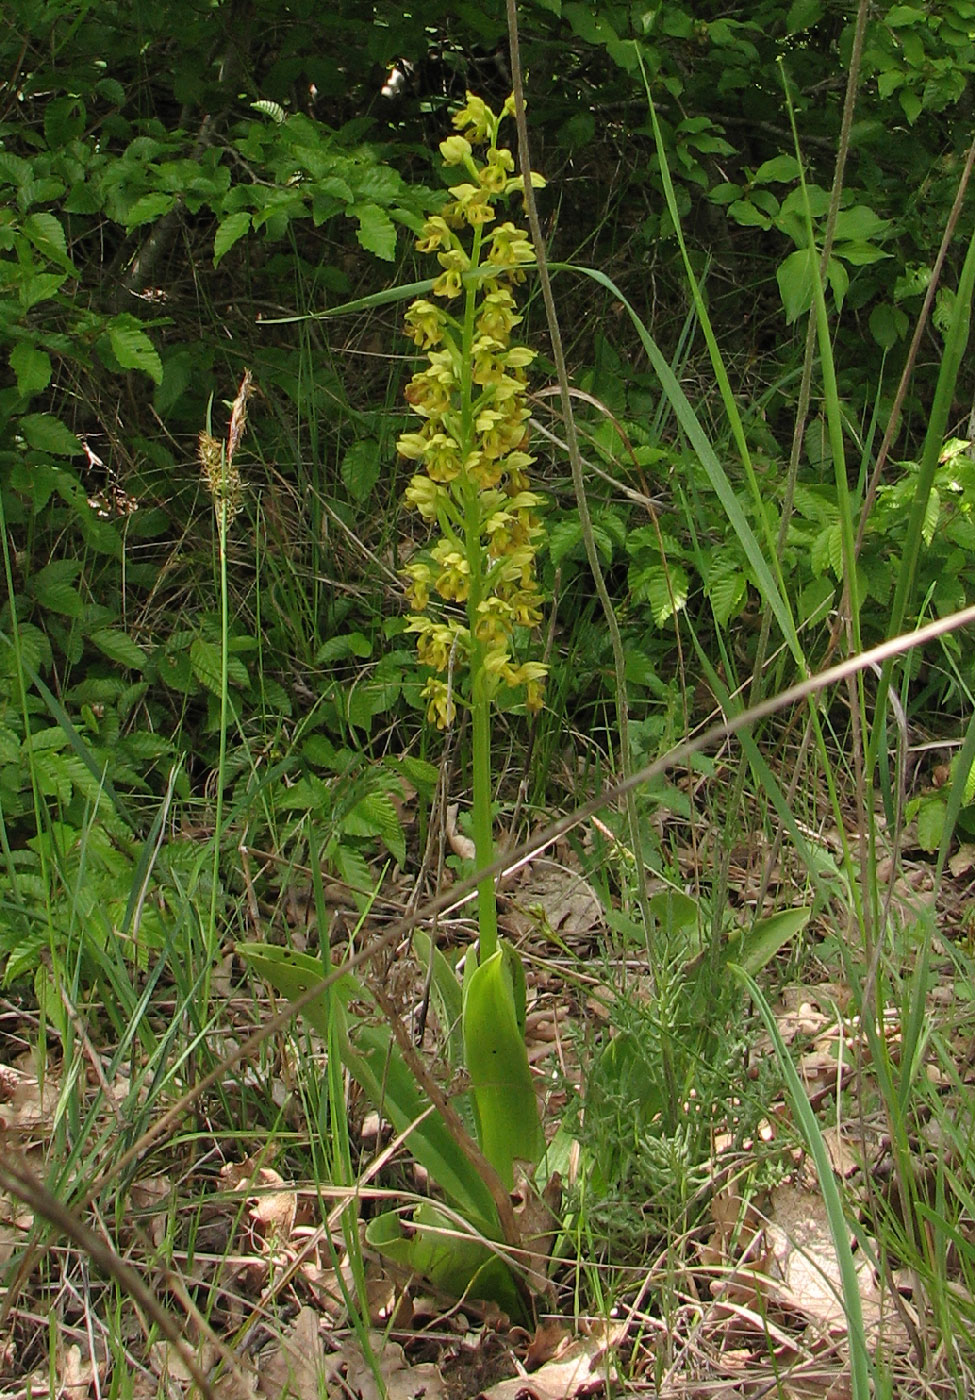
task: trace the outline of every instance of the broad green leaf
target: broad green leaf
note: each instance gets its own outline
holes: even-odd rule
[[[17,284],[17,293],[21,308],[25,311],[55,296],[67,278],[68,273],[36,273],[25,278]]]
[[[821,0],[793,0],[786,17],[786,32],[791,35],[807,29],[818,22],[822,17],[825,7]]]
[[[655,919],[659,922],[665,934],[670,935],[697,924],[699,913],[698,901],[680,890],[670,887],[652,894],[649,903]]]
[[[916,818],[918,845],[927,852],[936,851],[940,844],[945,822],[945,800],[939,795],[922,799],[918,807]]]
[[[71,269],[72,265],[67,250],[66,236],[62,224],[52,213],[36,212],[24,219],[22,227],[33,246],[52,260]]]
[[[126,633],[110,628],[100,628],[90,634],[90,640],[99,650],[111,660],[124,667],[141,672],[145,667],[147,659],[145,653]]]
[[[380,446],[378,440],[372,437],[366,437],[358,440],[349,447],[342,458],[340,469],[342,480],[350,494],[357,503],[363,503],[372,492],[380,474]]]
[[[525,1320],[525,1302],[518,1291],[511,1271],[495,1251],[463,1231],[463,1224],[433,1204],[425,1202],[416,1208],[407,1226],[399,1211],[388,1211],[371,1220],[366,1227],[366,1239],[369,1246],[398,1266],[430,1281],[441,1293],[451,1298],[469,1297],[478,1300],[495,1302],[509,1318]]]
[[[373,649],[372,642],[363,633],[354,633],[337,635],[328,639],[319,649],[315,657],[315,665],[321,667],[336,661],[351,657],[359,659],[366,659],[370,657]]]
[[[354,205],[349,212],[355,216],[359,225],[356,236],[361,246],[368,251],[386,261],[393,261],[396,253],[396,229],[387,212],[378,205],[371,203]]]
[[[301,1013],[322,1036],[329,1035],[329,1005],[339,1018],[339,1043],[344,1065],[378,1111],[388,1119],[396,1132],[406,1134],[408,1150],[452,1203],[483,1234],[497,1239],[499,1230],[493,1197],[437,1111],[432,1112],[410,1073],[388,1027],[374,1024],[349,1025],[347,1007],[354,1002],[373,1005],[365,984],[347,974],[336,983],[331,1004],[328,992],[310,1002]],[[322,962],[310,955],[259,943],[238,944],[239,956],[282,995],[292,1001],[323,978]]]
[[[30,448],[57,456],[71,456],[80,454],[83,450],[79,441],[60,419],[48,414],[32,414],[23,416],[18,420],[20,429]]]
[[[781,298],[786,312],[786,321],[790,324],[811,308],[813,297],[814,276],[811,250],[804,248],[790,253],[779,266],[776,275]]]
[[[22,397],[27,398],[45,389],[50,382],[52,371],[51,359],[47,353],[28,341],[23,341],[15,345],[9,356],[10,365],[17,377],[17,391]]]
[[[76,588],[68,583],[56,581],[43,584],[35,580],[32,590],[39,603],[49,610],[70,618],[79,618],[83,612],[83,601]]]
[[[415,929],[413,933],[413,949],[421,969],[430,969],[430,986],[440,1027],[441,1038],[446,1045],[448,1061],[452,1069],[459,1070],[464,1065],[462,1017],[463,1013],[463,995],[458,976],[443,953],[433,942],[425,930]],[[465,1116],[463,1108],[459,1106],[459,1111]],[[474,1131],[471,1120],[470,1131]]]
[[[214,266],[216,267],[232,246],[250,230],[251,224],[251,213],[243,210],[231,214],[220,222],[216,230],[214,240]]]
[[[159,354],[146,332],[137,325],[131,316],[117,317],[107,328],[112,350],[122,368],[142,370],[157,384],[161,384],[163,377],[163,368]]]
[[[752,179],[751,184],[787,183],[797,179],[799,175],[799,164],[793,155],[782,154],[766,161],[758,167]]]
[[[728,215],[744,227],[757,227],[767,230],[772,226],[772,219],[760,210],[749,200],[737,200],[728,206]]]
[[[477,1110],[481,1149],[510,1191],[514,1184],[514,1161],[537,1162],[545,1146],[523,1034],[519,1028],[510,974],[505,965],[503,949],[499,949],[465,981],[463,1024],[465,1058]]]
[[[193,673],[199,682],[214,695],[220,696],[222,688],[222,678],[221,655],[219,647],[201,637],[195,637],[189,647],[189,657]]]
[[[748,929],[737,932],[729,938],[721,955],[725,963],[734,962],[755,977],[785,945],[793,940],[805,927],[812,911],[808,906],[794,909],[784,910],[767,917],[756,920]]]
[[[176,203],[174,195],[160,191],[156,191],[140,196],[128,209],[125,216],[125,226],[129,231],[144,224],[153,222],[168,212]]]
[[[342,821],[343,832],[352,835],[372,836],[379,835],[393,856],[401,866],[405,865],[405,841],[394,803],[388,793],[372,792],[360,799]]]
[[[547,547],[553,565],[558,566],[582,541],[582,528],[577,518],[554,522],[549,528],[547,534]]]
[[[712,561],[708,570],[705,591],[710,601],[715,620],[720,627],[726,626],[732,616],[737,615],[746,596],[746,581],[743,569],[737,560],[718,555]]]

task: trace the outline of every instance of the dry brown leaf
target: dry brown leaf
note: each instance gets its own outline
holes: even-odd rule
[[[318,1400],[326,1367],[324,1350],[319,1333],[318,1316],[311,1307],[305,1306],[300,1309],[288,1332],[280,1341],[280,1346],[267,1348],[262,1352],[259,1364],[259,1391],[270,1400]]]
[[[83,1357],[80,1346],[73,1344],[65,1348],[58,1359],[59,1395],[64,1400],[87,1400],[94,1377],[90,1359]]]
[[[956,879],[968,873],[975,867],[975,844],[969,843],[964,843],[959,848],[948,860],[948,866],[951,873]]]
[[[294,1226],[297,1207],[297,1194],[295,1188],[286,1186],[283,1177],[272,1168],[261,1167],[253,1182],[254,1186],[277,1188],[264,1191],[249,1202],[249,1213],[263,1252],[272,1253],[282,1249],[290,1242]]]
[[[523,1247],[517,1251],[518,1264],[525,1270],[530,1287],[537,1293],[544,1293],[549,1289],[548,1274],[549,1258],[560,1228],[560,1216],[562,1196],[562,1181],[559,1173],[553,1173],[543,1194],[539,1194],[529,1174],[518,1164],[516,1168],[515,1187],[513,1196],[515,1217]]]
[[[138,1222],[147,1233],[152,1243],[158,1247],[165,1237],[168,1227],[167,1213],[164,1206],[172,1194],[172,1182],[168,1176],[154,1176],[144,1178],[132,1185],[128,1199],[137,1215]]]
[[[369,1340],[386,1392],[386,1400],[446,1400],[447,1390],[438,1367],[430,1362],[412,1366],[407,1362],[403,1348],[397,1343],[384,1339],[380,1332],[370,1332]],[[384,1400],[372,1366],[355,1339],[350,1339],[342,1349],[328,1360],[327,1379],[360,1400]]]
[[[532,927],[534,911],[540,912],[551,929],[565,937],[587,937],[604,926],[602,906],[592,885],[578,872],[552,861],[540,860],[528,866],[517,887],[510,895],[516,910],[508,917],[517,923],[520,933]]]
[[[534,1371],[557,1356],[562,1348],[566,1345],[571,1335],[558,1319],[540,1322],[527,1348],[524,1360],[525,1367],[529,1372]]]
[[[459,810],[459,803],[452,803],[447,806],[445,824],[445,835],[452,852],[464,860],[476,860],[476,850],[475,843],[468,837],[459,831],[457,826]]]
[[[846,1321],[842,1300],[842,1281],[825,1204],[819,1193],[784,1183],[772,1192],[766,1228],[766,1237],[778,1279],[770,1278],[770,1293],[781,1303],[800,1312],[816,1323],[845,1330]],[[868,1326],[879,1319],[879,1295],[873,1269],[865,1255],[859,1254],[856,1258],[859,1287],[865,1322]]]
[[[626,1326],[621,1324],[606,1331],[598,1327],[590,1336],[581,1338],[563,1351],[557,1359],[548,1362],[532,1374],[501,1381],[482,1392],[478,1400],[571,1400],[575,1397],[594,1394],[604,1388],[607,1380],[614,1383],[618,1376],[609,1355],[625,1337]]]
[[[840,1177],[846,1179],[853,1175],[861,1166],[861,1160],[856,1154],[848,1138],[836,1124],[822,1130],[822,1136],[827,1149],[834,1172]]]

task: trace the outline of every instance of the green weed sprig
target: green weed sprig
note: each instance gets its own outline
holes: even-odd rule
[[[540,709],[546,668],[540,661],[516,659],[517,632],[535,627],[541,619],[541,600],[534,562],[542,527],[535,512],[542,501],[530,488],[525,374],[535,354],[512,340],[520,321],[512,288],[524,279],[524,267],[536,260],[528,234],[509,221],[496,223],[495,203],[524,188],[511,151],[497,144],[500,121],[513,110],[510,99],[497,117],[481,99],[468,93],[466,105],[452,118],[458,131],[439,145],[446,165],[460,167],[469,178],[449,188],[450,199],[440,214],[428,219],[416,247],[422,253],[435,254],[441,268],[428,299],[415,299],[405,317],[407,332],[427,354],[427,365],[413,376],[405,396],[423,425],[399,436],[398,453],[418,466],[406,493],[406,502],[440,532],[437,540],[404,569],[412,609],[408,629],[417,635],[417,657],[431,672],[423,691],[429,719],[443,729],[454,721],[460,703],[470,706],[473,741],[473,825],[477,864],[484,867],[492,861],[490,711],[501,688],[522,689],[527,710]],[[479,889],[480,962],[488,961],[497,947],[494,883],[487,879]]]

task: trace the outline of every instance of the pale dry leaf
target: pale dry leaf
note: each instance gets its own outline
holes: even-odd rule
[[[562,1180],[559,1173],[552,1173],[543,1193],[538,1192],[530,1174],[522,1163],[516,1164],[513,1198],[515,1202],[514,1214],[523,1247],[516,1252],[517,1262],[524,1269],[530,1288],[540,1295],[550,1288],[548,1277],[549,1259],[560,1229],[562,1193]]]
[[[356,1339],[352,1339],[328,1362],[328,1378],[341,1385],[345,1392],[362,1400],[446,1400],[447,1390],[438,1367],[431,1362],[410,1366],[400,1344],[384,1339],[382,1332],[370,1332],[369,1340],[385,1391],[384,1397],[373,1367],[363,1353]]]
[[[770,1293],[780,1302],[822,1325],[845,1330],[846,1322],[842,1299],[842,1280],[825,1204],[820,1193],[785,1184],[772,1191],[765,1235],[778,1277],[771,1279]],[[865,1323],[869,1326],[879,1320],[879,1294],[871,1262],[861,1253],[856,1258],[859,1290]]]
[[[168,1225],[167,1212],[164,1208],[172,1193],[172,1182],[168,1176],[150,1176],[134,1183],[130,1190],[129,1201],[136,1214],[137,1221],[147,1233],[153,1244],[159,1247],[166,1236]]]
[[[82,1355],[81,1349],[76,1343],[65,1347],[58,1359],[59,1396],[64,1400],[87,1400],[93,1380],[93,1368],[90,1360]]]
[[[271,1168],[261,1167],[256,1176],[254,1185],[273,1188],[253,1198],[249,1203],[249,1213],[263,1252],[272,1253],[283,1249],[290,1241],[294,1228],[297,1205],[297,1194],[294,1188],[286,1187],[283,1177]]]
[[[853,1175],[861,1166],[861,1161],[856,1154],[848,1138],[836,1124],[822,1130],[822,1135],[834,1172],[840,1177],[846,1179]]]
[[[259,1392],[270,1400],[318,1400],[326,1370],[325,1356],[320,1335],[318,1314],[310,1307],[304,1306],[299,1311],[286,1335],[280,1339],[280,1346],[265,1348],[259,1362]]]
[[[581,874],[553,861],[539,860],[528,866],[516,890],[512,891],[512,901],[521,919],[539,912],[551,930],[567,938],[589,936],[604,926],[602,905],[591,883]],[[527,927],[533,921],[529,917]]]
[[[970,872],[975,866],[975,844],[969,843],[964,843],[959,848],[948,860],[948,866],[953,877],[958,878]]]
[[[582,1337],[532,1374],[501,1381],[482,1392],[478,1400],[572,1400],[576,1397],[592,1395],[603,1389],[607,1383],[614,1384],[617,1378],[616,1368],[610,1359],[610,1354],[626,1336],[626,1324],[618,1324],[605,1328],[600,1325],[595,1328],[590,1336]]]
[[[445,822],[445,832],[446,838],[452,852],[462,859],[474,861],[476,857],[476,850],[475,843],[468,837],[459,831],[457,826],[459,811],[459,803],[451,803],[446,807]]]

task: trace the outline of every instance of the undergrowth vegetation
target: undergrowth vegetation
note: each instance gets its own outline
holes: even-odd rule
[[[0,1395],[312,1394],[482,1394],[524,1364],[534,1396],[570,1396],[602,1383],[672,1394],[764,1384],[782,1394],[967,1395],[975,1365],[975,1205],[970,1184],[975,834],[975,408],[967,349],[975,267],[966,129],[975,61],[975,2],[855,10],[827,0],[728,7],[538,1],[524,6],[428,4],[417,17],[371,3],[84,5],[71,0],[14,0],[0,32]]]

